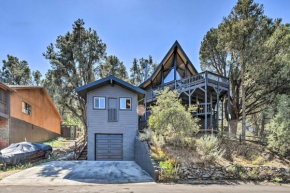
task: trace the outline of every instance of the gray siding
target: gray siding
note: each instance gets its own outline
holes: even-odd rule
[[[117,85],[111,86],[112,85],[107,85],[92,91],[88,92],[87,97],[87,114],[88,136],[88,160],[95,160],[95,134],[99,133],[110,134],[123,134],[123,161],[134,161],[134,141],[137,134],[138,122],[138,116],[136,110],[138,103],[137,94],[134,93]],[[108,122],[108,98],[111,97],[117,98],[118,108],[118,122]],[[93,97],[95,96],[106,97],[106,110],[93,110]],[[119,97],[130,97],[132,100],[131,104],[132,106],[131,110],[119,110]]]

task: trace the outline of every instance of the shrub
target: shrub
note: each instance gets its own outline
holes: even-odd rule
[[[144,129],[144,132],[143,133],[139,133],[139,138],[141,141],[145,141],[150,142],[154,135],[154,133],[149,127],[148,129]]]
[[[219,147],[218,138],[213,135],[207,135],[209,136],[204,136],[201,138],[200,139],[197,145],[197,150],[200,155],[201,155],[201,159],[204,161],[212,162],[216,162],[220,160],[223,155],[225,151],[224,150],[220,150]]]
[[[269,124],[266,125],[266,129],[271,133],[268,137],[268,147],[274,151],[280,153],[284,155],[290,155],[290,100],[289,96],[285,95],[281,95],[279,99],[281,99],[278,101],[280,101],[277,108],[278,112]]]
[[[164,161],[169,158],[168,157],[167,155],[160,147],[152,146],[150,152],[152,159],[156,161]]]
[[[166,180],[164,181],[171,180],[175,180],[177,179],[180,172],[180,165],[177,160],[173,159],[171,159],[169,160],[160,162],[160,164],[159,164],[162,169],[161,170],[161,180]]]
[[[179,93],[176,91],[169,91],[168,87],[158,93],[157,100],[155,105],[151,107],[151,114],[149,118],[148,124],[150,128],[154,129],[156,133],[166,137],[172,142],[174,146],[180,145],[180,140],[185,137],[191,136],[199,130],[199,127],[197,123],[198,119],[197,118],[193,118],[190,112],[186,110],[186,108],[181,104],[181,100],[179,98]]]
[[[227,167],[226,170],[228,173],[232,174],[236,173],[237,169],[235,166],[231,165]]]
[[[256,159],[252,161],[252,164],[255,165],[262,165],[265,161],[263,157],[259,156],[257,157],[256,158]]]
[[[154,134],[151,140],[152,145],[158,147],[162,147],[165,143],[163,136],[160,134],[159,135],[155,134]]]

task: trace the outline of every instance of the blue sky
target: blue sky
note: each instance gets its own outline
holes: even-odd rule
[[[71,31],[73,22],[79,18],[84,19],[86,27],[90,27],[96,30],[101,39],[107,44],[107,51],[108,55],[116,55],[126,66],[128,71],[132,64],[133,58],[147,57],[149,55],[153,56],[154,61],[160,62],[176,39],[181,45],[195,66],[200,72],[199,57],[199,48],[204,35],[212,27],[217,27],[223,17],[228,15],[233,6],[237,3],[235,0],[137,0],[100,0],[96,1],[52,0],[47,1],[41,0],[36,0],[32,1],[28,0],[0,0],[0,58],[2,67],[2,60],[7,58],[7,54],[17,56],[20,60],[27,60],[32,70],[40,70],[43,76],[50,67],[49,62],[43,58],[42,54],[50,43],[54,43],[58,35],[64,35],[67,31]],[[286,0],[256,0],[256,2],[264,4],[265,14],[273,18],[282,18],[285,23],[290,23],[290,1]]]

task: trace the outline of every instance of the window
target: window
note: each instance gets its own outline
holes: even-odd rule
[[[25,102],[22,102],[22,112],[26,114],[31,115],[31,112],[32,108],[31,110],[31,105]]]
[[[94,109],[105,109],[105,97],[94,97]]]
[[[125,110],[130,110],[131,108],[131,98],[120,98],[120,109]]]

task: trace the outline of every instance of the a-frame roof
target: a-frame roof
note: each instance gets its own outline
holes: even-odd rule
[[[156,69],[150,77],[145,81],[141,84],[139,86],[140,88],[144,88],[148,86],[157,76],[166,63],[173,61],[173,55],[175,51],[176,51],[179,57],[180,63],[187,64],[189,72],[192,75],[197,74],[198,72],[186,54],[177,40],[176,40],[170,49],[165,56]]]

